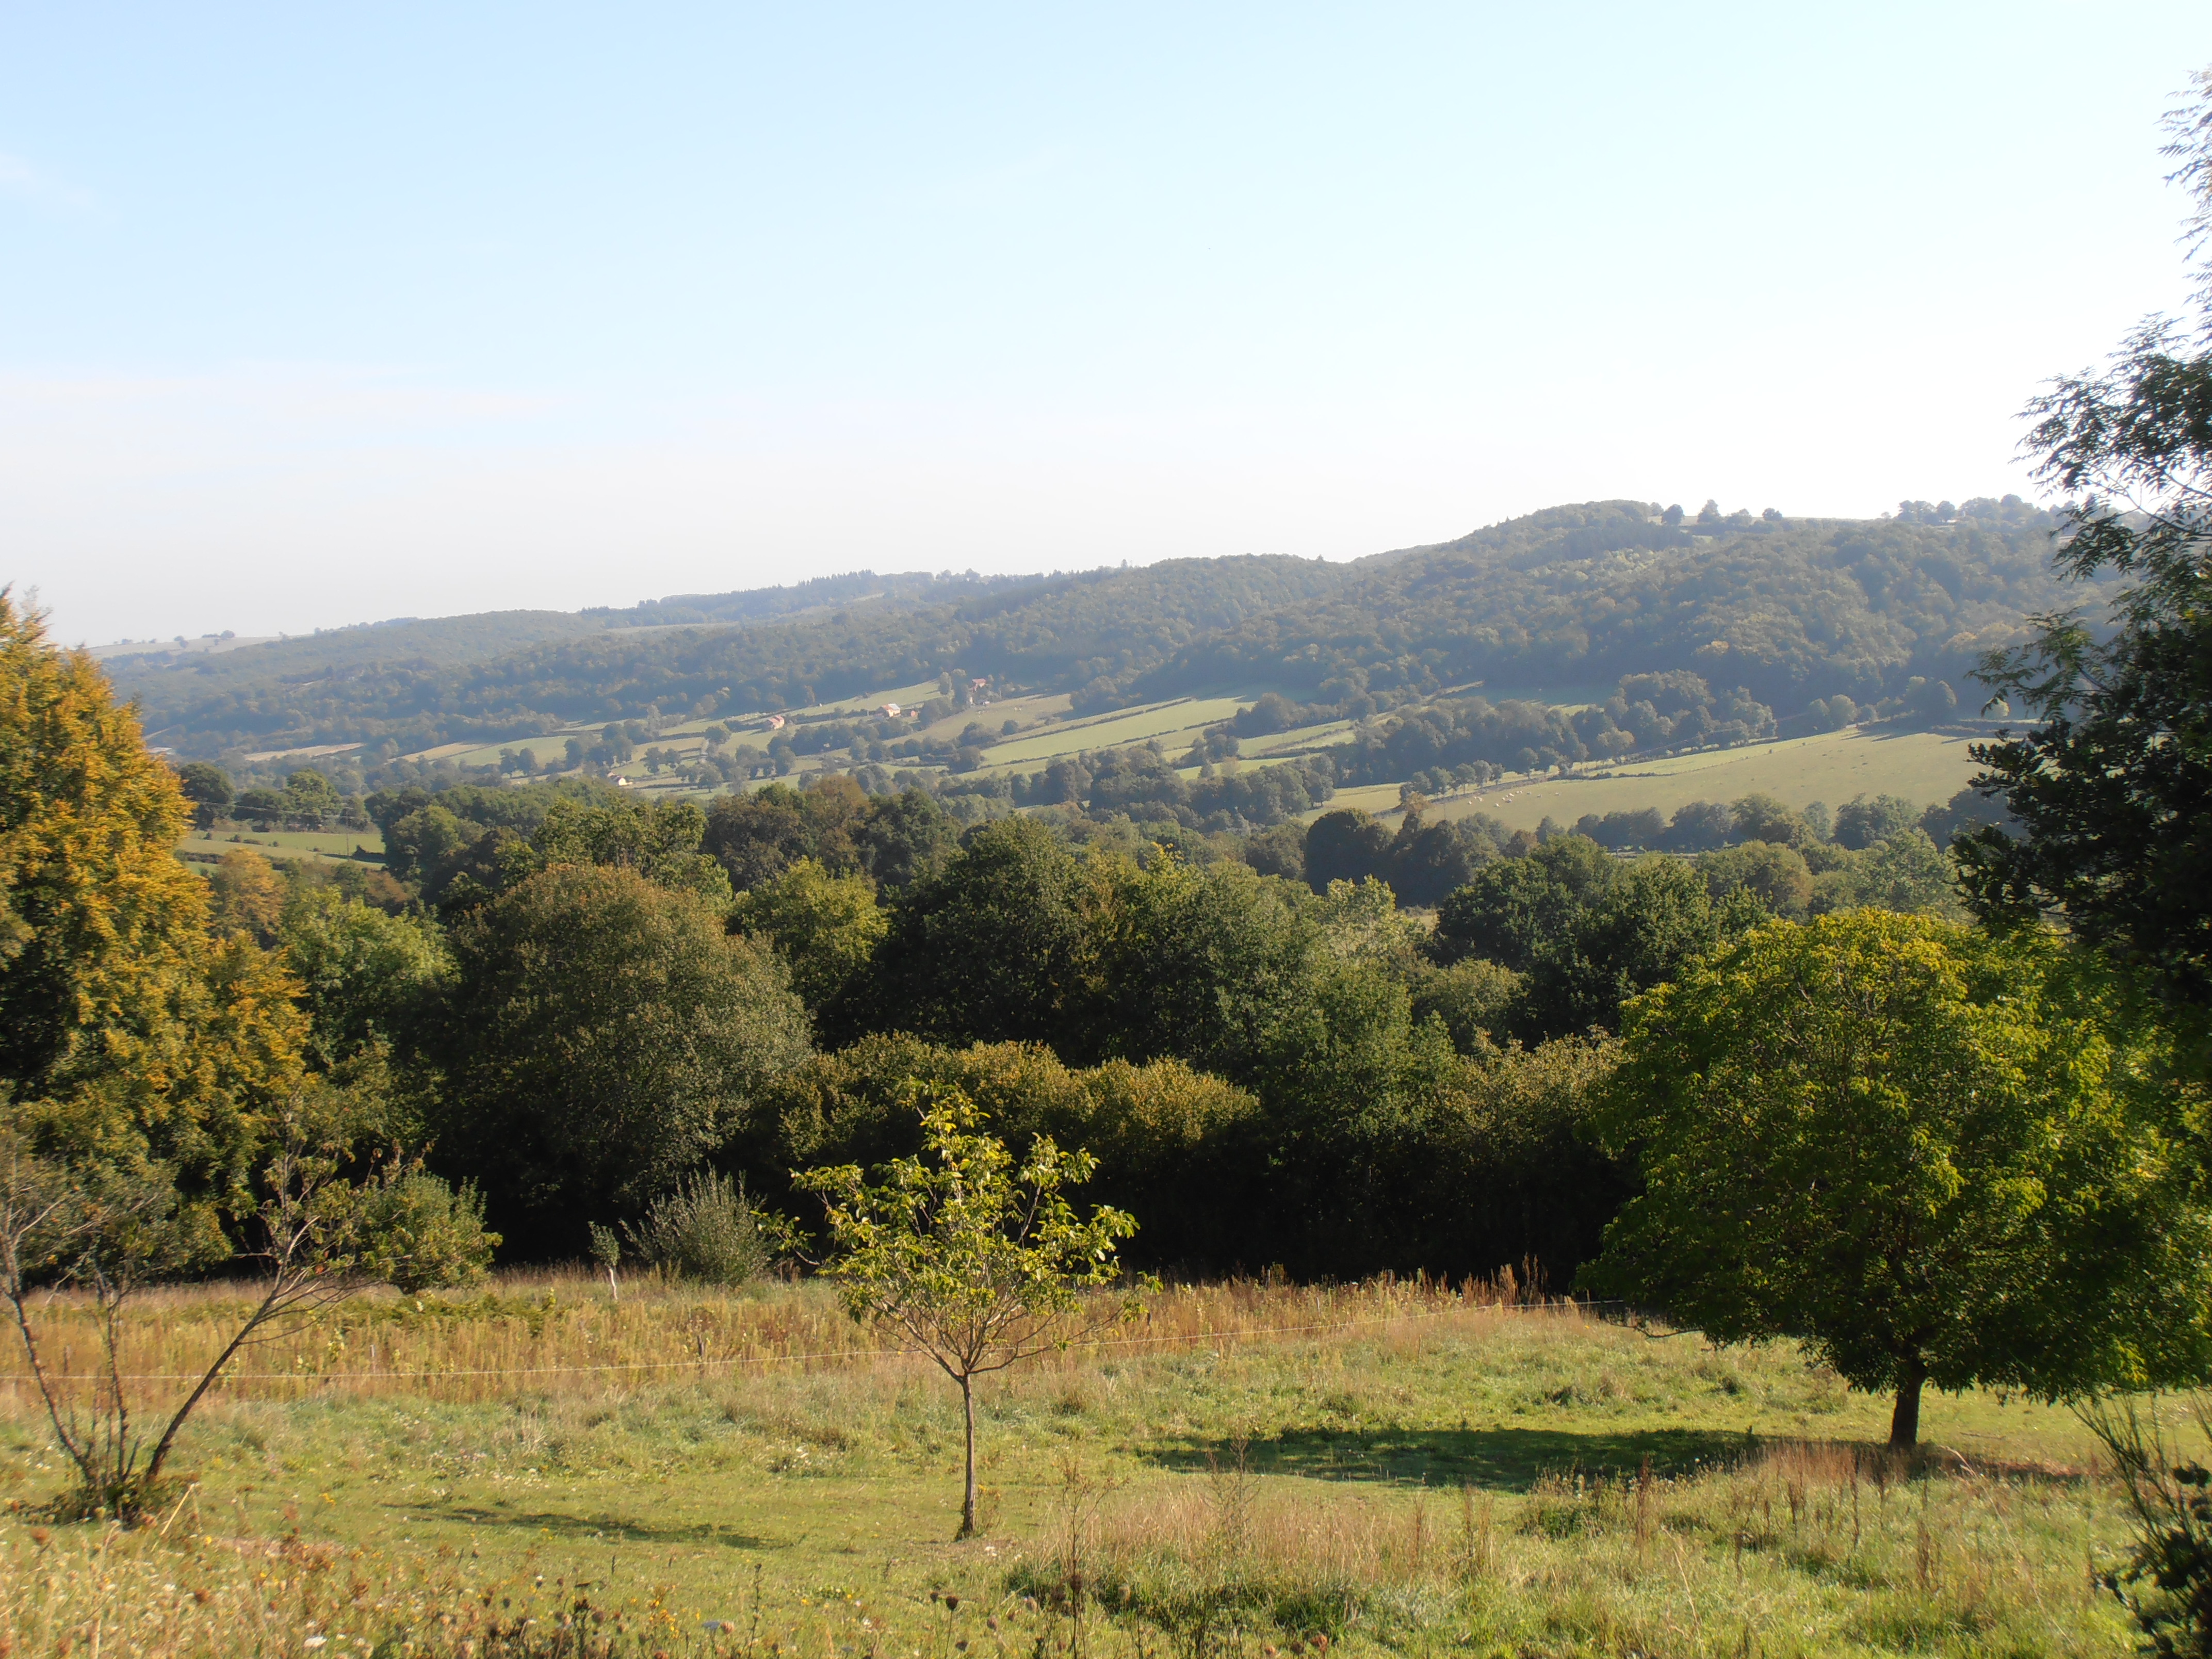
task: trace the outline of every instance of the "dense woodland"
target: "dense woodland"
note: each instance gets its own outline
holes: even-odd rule
[[[1350,809],[1255,836],[1152,836],[1128,821],[1015,815],[966,829],[926,792],[873,794],[834,775],[694,805],[647,805],[588,781],[382,793],[366,802],[388,846],[386,866],[286,865],[240,848],[212,869],[210,931],[283,951],[302,976],[320,1050],[337,1066],[373,1060],[438,1172],[482,1194],[489,1221],[525,1259],[580,1255],[590,1224],[635,1225],[651,1201],[702,1169],[741,1176],[757,1198],[784,1205],[793,1169],[912,1151],[900,1089],[916,1076],[955,1081],[1013,1133],[1045,1130],[1101,1154],[1098,1196],[1153,1218],[1131,1259],[1176,1272],[1538,1269],[1562,1285],[1592,1253],[1625,1191],[1626,1172],[1577,1134],[1584,1091],[1606,1072],[1623,1000],[1769,917],[1808,918],[1867,903],[1955,915],[1948,842],[1957,817],[1885,798],[1802,815],[1762,797],[1510,834],[1487,817],[1435,821],[1416,795],[1395,829]]]
[[[1697,674],[1717,696],[1765,705],[1784,732],[1820,728],[1811,705],[1840,697],[1865,706],[1915,696],[1914,681],[1960,687],[1981,652],[2025,637],[2025,619],[2063,601],[2049,566],[2051,519],[2010,498],[1936,507],[1912,502],[1886,520],[1840,522],[1664,513],[1647,503],[1607,502],[1551,509],[1445,544],[1337,565],[1273,556],[1188,560],[1034,580],[857,576],[565,618],[525,612],[362,629],[183,659],[133,656],[114,664],[118,689],[139,701],[154,739],[191,757],[329,744],[368,744],[371,760],[454,741],[516,738],[569,726],[787,708],[962,673],[1011,690],[1071,693],[1079,712],[1182,693],[1275,687],[1297,703],[1357,719],[1474,684],[1514,688],[1611,685],[1625,675]]]

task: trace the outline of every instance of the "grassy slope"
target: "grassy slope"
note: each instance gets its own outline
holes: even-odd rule
[[[382,832],[373,825],[364,830],[313,832],[225,828],[211,831],[188,830],[179,842],[178,853],[193,862],[204,862],[240,848],[250,848],[270,856],[318,858],[351,860],[357,849],[381,857],[383,848]]]
[[[1978,769],[1967,753],[1969,738],[1925,732],[1890,734],[1852,729],[1818,736],[1640,763],[1575,778],[1510,782],[1453,794],[1435,804],[1434,814],[1443,818],[1485,812],[1515,828],[1535,828],[1547,815],[1567,827],[1584,814],[1655,807],[1667,815],[1690,800],[1731,801],[1753,792],[1770,793],[1798,808],[1817,800],[1834,807],[1858,794],[1893,793],[1922,805],[1948,800]],[[1348,805],[1395,814],[1400,792],[1395,783],[1341,791],[1324,811]]]
[[[110,1557],[63,1573],[82,1535],[34,1547],[20,1521],[0,1521],[0,1601],[26,1653],[42,1607],[65,1595],[128,1601],[136,1584],[226,1585],[261,1559],[261,1539],[337,1546],[362,1605],[426,1572],[544,1604],[576,1579],[639,1619],[664,1614],[670,1651],[708,1619],[730,1618],[799,1651],[939,1656],[957,1636],[987,1654],[1028,1650],[1051,1620],[1018,1598],[1056,1578],[1073,1511],[1089,1583],[1169,1624],[1194,1592],[1231,1589],[1246,1599],[1229,1652],[1316,1629],[1356,1650],[1454,1648],[1478,1653],[2111,1653],[2125,1646],[2117,1613],[2087,1584],[2087,1559],[2120,1537],[2110,1492],[2084,1479],[2085,1437],[2064,1413],[1978,1395],[1930,1400],[1925,1432],[1946,1447],[1934,1478],[1900,1488],[1847,1447],[1880,1434],[1885,1411],[1781,1348],[1715,1350],[1568,1314],[1490,1310],[1400,1289],[1169,1295],[1156,1330],[1229,1329],[1190,1343],[1072,1352],[982,1387],[987,1538],[957,1547],[957,1395],[926,1365],[890,1356],[823,1367],[690,1363],[696,1340],[709,1356],[851,1345],[817,1285],[733,1300],[634,1286],[618,1311],[585,1280],[514,1293],[472,1317],[393,1304],[249,1367],[385,1373],[364,1397],[327,1386],[249,1386],[212,1407],[187,1443],[190,1521],[137,1572]],[[4,1423],[0,1479],[32,1500],[58,1488],[56,1462],[21,1390]],[[660,1364],[666,1369],[422,1381],[418,1367]],[[375,1632],[359,1605],[323,1626]],[[275,1602],[313,1583],[307,1574],[258,1592]],[[932,1602],[933,1589],[968,1598],[957,1615]],[[165,1325],[191,1332],[189,1292]],[[1340,1328],[1268,1337],[1264,1329],[1318,1323]]]

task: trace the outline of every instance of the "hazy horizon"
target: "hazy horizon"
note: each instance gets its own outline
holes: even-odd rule
[[[953,18],[867,10],[611,17],[574,10],[196,15],[0,12],[0,580],[39,591],[66,641],[312,631],[376,618],[599,605],[776,585],[854,569],[1030,571],[1255,551],[1343,559],[1441,540],[1545,506],[1610,496],[1868,518],[1905,498],[2027,493],[2016,412],[2046,376],[2095,361],[2141,315],[2180,303],[2179,195],[2163,185],[2157,118],[2212,46],[2195,7],[2052,4],[1794,14],[1730,6],[1669,17],[1625,6],[1530,17],[1513,9],[966,11]]]

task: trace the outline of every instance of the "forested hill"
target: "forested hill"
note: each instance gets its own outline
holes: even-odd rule
[[[140,701],[150,732],[171,728],[156,740],[196,753],[257,744],[308,729],[334,733],[299,742],[359,740],[347,723],[422,686],[441,684],[461,670],[565,641],[644,629],[758,623],[873,600],[921,602],[974,597],[1018,579],[860,571],[781,586],[714,595],[679,595],[618,609],[495,611],[439,618],[403,617],[219,651],[143,652],[109,658],[102,667],[123,696]]]
[[[1421,692],[1477,680],[1504,687],[1610,684],[1623,674],[1688,669],[1783,709],[1839,693],[1872,702],[1917,675],[1961,683],[1984,649],[2018,637],[2022,617],[2082,600],[2051,574],[2052,518],[2013,499],[1973,501],[1943,523],[1931,508],[1881,520],[1752,520],[1747,514],[1702,524],[1661,525],[1641,502],[1609,502],[1552,509],[1446,543],[1362,560],[1336,589],[1195,642],[1130,688],[1148,697],[1218,684],[1266,682],[1291,694],[1341,703],[1364,693]]]
[[[1647,503],[1613,501],[1553,508],[1443,543],[1339,565],[1271,556],[1182,561],[1043,578],[848,575],[787,588],[666,599],[625,611],[587,612],[507,648],[469,653],[467,631],[536,612],[341,632],[167,663],[126,658],[112,665],[118,688],[141,700],[149,732],[186,756],[364,741],[406,751],[460,739],[492,740],[616,718],[781,708],[910,684],[955,668],[1025,690],[1073,692],[1079,709],[1191,691],[1271,689],[1339,705],[1372,693],[1383,703],[1479,679],[1503,688],[1607,684],[1622,674],[1685,668],[1785,710],[1836,693],[1873,702],[1917,675],[1960,682],[1984,648],[2014,637],[2024,617],[2081,599],[2051,576],[2051,518],[2009,497],[1862,522],[1731,518],[1668,524]],[[438,651],[406,649],[415,634],[443,629]]]

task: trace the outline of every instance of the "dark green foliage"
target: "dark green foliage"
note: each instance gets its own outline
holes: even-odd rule
[[[1418,798],[1411,798],[1395,832],[1360,809],[1340,809],[1318,817],[1307,830],[1301,863],[1305,878],[1316,891],[1324,891],[1331,882],[1380,879],[1389,884],[1404,905],[1433,907],[1470,880],[1485,863],[1498,856],[1507,837],[1501,825],[1484,813],[1449,821],[1429,821]]]
[[[2013,817],[2002,796],[1986,796],[1970,786],[1956,793],[1948,802],[1929,805],[1921,816],[1920,826],[1940,848],[1949,848],[1955,839],[1985,826],[1996,827],[2012,837],[2018,835],[2018,821]]]
[[[2142,970],[2165,995],[2201,1006],[2212,1000],[2212,562],[2206,556],[2212,525],[2212,83],[2200,77],[2195,104],[2169,117],[2174,175],[2192,196],[2189,241],[2197,259],[2197,327],[2154,317],[2124,339],[2105,373],[2062,376],[2032,406],[2039,478],[2071,496],[2090,493],[2063,517],[2058,568],[2076,583],[2113,577],[2125,586],[2109,599],[2117,629],[2073,612],[2047,617],[2029,647],[1991,654],[1981,677],[2036,724],[2022,735],[1975,748],[1989,772],[1977,784],[2007,801],[2021,833],[1985,826],[1954,843],[1976,907],[1989,919],[2014,921],[2061,910],[2073,933]]]
[[[553,866],[587,864],[633,870],[659,886],[689,893],[714,906],[726,906],[732,892],[721,866],[702,849],[708,817],[696,804],[687,801],[653,803],[618,798],[599,805],[556,800],[526,844],[500,844],[496,882],[483,884],[493,891]]]
[[[1662,839],[1663,850],[1681,853],[1695,853],[1717,849],[1725,845],[1735,832],[1735,815],[1729,808],[1718,803],[1696,802],[1686,803],[1674,812]]]
[[[1626,867],[1581,911],[1566,937],[1546,942],[1529,969],[1512,1022],[1516,1031],[1534,1036],[1617,1029],[1626,1000],[1672,978],[1684,967],[1711,951],[1721,940],[1723,920],[1698,872],[1681,861],[1649,857]]]
[[[1444,964],[1493,963],[1520,976],[1499,1028],[1531,1040],[1616,1027],[1624,1001],[1668,979],[1761,910],[1740,913],[1728,902],[1729,893],[1711,891],[1701,867],[1656,855],[1629,863],[1612,858],[1590,840],[1577,835],[1555,837],[1526,856],[1494,862],[1444,902],[1429,950]]]
[[[1698,860],[1698,872],[1716,901],[1726,901],[1740,894],[1750,899],[1764,913],[1796,919],[1807,915],[1813,895],[1813,878],[1806,859],[1794,847],[1763,841],[1752,841],[1704,855]]]
[[[1432,950],[1438,961],[1447,963],[1478,956],[1520,973],[1532,969],[1553,941],[1569,937],[1582,914],[1612,888],[1619,867],[1595,842],[1578,836],[1558,837],[1524,857],[1503,860],[1485,867],[1472,882],[1449,895],[1440,909]]]
[[[1609,811],[1602,815],[1587,814],[1577,821],[1574,832],[1611,851],[1634,851],[1659,850],[1666,841],[1668,820],[1655,809]]]
[[[179,781],[185,799],[195,804],[195,823],[204,828],[212,825],[234,800],[234,787],[228,774],[220,767],[207,762],[191,762],[179,769]]]
[[[957,826],[931,796],[920,791],[911,790],[872,799],[850,833],[859,866],[886,890],[902,890],[940,869],[957,846]]]
[[[867,996],[867,1018],[875,1029],[905,1030],[945,1042],[1061,1040],[1063,1005],[1079,981],[1084,939],[1080,872],[1066,842],[1049,828],[1028,818],[1013,817],[975,830],[941,872],[915,884],[896,905]]]
[[[562,865],[543,872],[472,912],[452,933],[457,975],[434,1048],[448,1084],[432,1130],[441,1165],[481,1180],[501,1227],[525,1255],[582,1250],[586,1218],[635,1214],[732,1134],[769,1077],[807,1052],[805,1013],[767,949],[726,933],[720,915],[691,896],[659,888],[631,870]]]
[[[938,803],[917,791],[869,797],[851,778],[832,775],[810,779],[800,790],[774,783],[753,793],[718,798],[709,811],[702,848],[722,863],[735,890],[743,892],[773,879],[800,859],[811,859],[833,875],[866,873],[886,888],[901,889],[940,869],[955,848],[956,827]]]
[[[1082,1195],[1146,1218],[1127,1258],[1133,1266],[1206,1269],[1251,1260],[1249,1227],[1267,1201],[1267,1142],[1259,1102],[1242,1090],[1170,1059],[1138,1066],[1121,1060],[1076,1071],[1042,1046],[1006,1043],[947,1049],[907,1036],[878,1036],[810,1062],[778,1080],[771,1100],[776,1139],[757,1156],[785,1171],[830,1163],[874,1166],[919,1151],[919,1126],[905,1103],[912,1082],[956,1088],[982,1109],[992,1129],[1018,1149],[1037,1134],[1093,1153],[1101,1162]]]
[[[1754,793],[1741,799],[1733,805],[1734,839],[1741,842],[1759,842],[1801,849],[1815,837],[1802,815],[1771,796]]]
[[[1351,1275],[1388,1266],[1462,1274],[1538,1262],[1562,1278],[1595,1249],[1599,1231],[1625,1193],[1612,1164],[1577,1137],[1589,1091],[1610,1062],[1605,1049],[1579,1043],[1499,1053],[1446,1066],[1418,1108],[1392,1121],[1321,1136],[1257,1096],[1170,1060],[1073,1069],[1042,1046],[999,1043],[952,1050],[903,1036],[871,1036],[836,1054],[821,1056],[780,1078],[748,1159],[763,1182],[788,1179],[779,1172],[830,1161],[872,1166],[916,1151],[917,1127],[902,1105],[909,1080],[958,1088],[982,1109],[992,1128],[1017,1146],[1039,1133],[1097,1154],[1101,1167],[1081,1196],[1129,1211],[1144,1223],[1124,1255],[1133,1266],[1214,1273],[1284,1264],[1298,1273]],[[1386,1202],[1352,1205],[1332,1193],[1337,1176]]]

